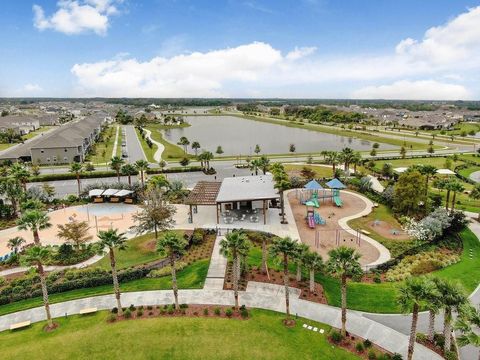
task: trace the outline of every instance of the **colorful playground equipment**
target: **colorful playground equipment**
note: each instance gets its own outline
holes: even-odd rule
[[[329,199],[338,207],[343,206],[343,202],[340,197],[340,190],[347,187],[341,182],[335,178],[325,184],[331,189],[329,191],[323,188],[316,180],[312,180],[304,186],[304,190],[297,190],[297,198],[304,205],[317,208],[320,207],[320,202],[324,202]]]
[[[322,218],[319,213],[314,210],[307,210],[307,218],[306,216],[307,222],[309,227],[313,229],[317,224],[320,225],[325,225],[326,223],[325,219]]]
[[[326,184],[331,190],[332,197],[332,201],[334,202],[337,207],[339,207],[343,206],[343,203],[340,197],[340,189],[345,189],[346,187],[341,181],[336,178],[335,178],[326,183]]]

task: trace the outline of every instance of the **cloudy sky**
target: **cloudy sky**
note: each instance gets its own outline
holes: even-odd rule
[[[446,0],[401,0],[223,0],[21,0],[0,2],[0,96],[125,97],[281,97],[304,98],[464,99],[480,99],[480,1]]]

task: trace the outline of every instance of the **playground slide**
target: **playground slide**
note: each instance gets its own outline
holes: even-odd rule
[[[314,203],[314,205],[316,208],[320,207],[318,200],[314,198],[315,199],[310,200]]]
[[[337,196],[333,196],[335,197],[333,199],[337,207],[341,207],[343,204],[342,200]]]
[[[307,219],[309,227],[311,228],[315,228],[315,222],[313,214],[309,214]]]

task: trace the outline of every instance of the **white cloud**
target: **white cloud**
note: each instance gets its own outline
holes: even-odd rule
[[[399,42],[391,52],[381,55],[362,54],[349,56],[328,56],[319,53],[315,47],[297,47],[285,54],[266,43],[256,42],[236,47],[205,52],[185,53],[182,37],[166,40],[160,47],[160,55],[146,61],[126,57],[90,63],[75,64],[71,70],[77,81],[76,96],[123,96],[182,97],[243,96],[261,91],[267,96],[304,96],[318,97],[330,94],[349,96],[415,99],[467,99],[480,94],[480,87],[470,80],[480,69],[480,19],[480,6],[469,10],[441,26],[428,29],[421,40],[408,38]],[[352,84],[359,81],[369,86],[352,93]],[[467,90],[467,84],[478,88]]]
[[[353,92],[351,98],[367,99],[414,100],[465,100],[471,98],[469,92],[461,85],[440,82],[433,80],[425,80],[415,81],[401,80],[388,85],[372,86],[368,86]]]
[[[45,16],[45,13],[42,7],[38,5],[33,5],[34,19],[34,26],[40,30],[50,29],[70,35],[88,32],[93,32],[99,35],[105,35],[109,26],[109,17],[118,13],[117,5],[123,0],[59,0],[57,4],[58,10],[49,17]]]

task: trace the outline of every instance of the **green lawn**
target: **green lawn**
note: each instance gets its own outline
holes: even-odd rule
[[[151,136],[155,141],[159,142],[165,146],[164,150],[162,154],[162,159],[168,160],[177,159],[181,159],[186,156],[183,148],[175,144],[173,144],[163,138],[161,130],[168,128],[170,128],[162,125],[156,124],[154,125],[150,125],[145,127],[152,132]],[[181,127],[186,127],[185,125]]]
[[[17,144],[13,143],[0,143],[0,151],[5,150]]]
[[[463,193],[459,193],[456,197],[456,204],[455,208],[459,210],[464,210],[474,212],[480,212],[480,202],[469,197],[469,195]],[[446,191],[433,188],[429,191],[439,193],[442,197],[442,201],[444,205],[446,198]],[[474,186],[468,183],[458,180],[463,184],[466,190],[471,190]],[[452,194],[450,197],[450,203],[452,200]]]
[[[178,286],[183,289],[202,288],[208,271],[209,260],[200,260],[188,266],[181,271],[177,273]],[[113,285],[104,285],[102,286],[74,290],[61,293],[51,294],[49,298],[51,303],[57,303],[76,299],[113,293]],[[159,278],[145,278],[120,284],[123,292],[154,290],[166,290],[171,289],[171,276]],[[0,315],[19,311],[39,306],[42,306],[42,298],[39,297],[20,301],[0,306]]]
[[[394,168],[403,167],[408,167],[414,165],[432,165],[438,168],[445,168],[445,164],[446,158],[442,157],[432,157],[430,158],[409,158],[403,159],[383,160],[379,160],[375,161],[375,167],[376,171],[380,171],[385,163],[390,163]],[[452,171],[455,166],[463,164],[462,161],[453,162],[451,159],[451,167]]]
[[[303,167],[307,167],[315,172],[315,177],[318,178],[331,178],[333,174],[332,169],[332,168],[327,167],[323,166],[307,165],[298,165],[290,164],[286,163],[285,165],[284,163],[285,170],[288,172],[299,172],[301,171]]]
[[[122,127],[119,127],[118,138],[117,147],[115,156],[121,157],[122,155],[122,137],[123,139],[122,132]],[[112,147],[112,151],[113,153],[113,149]]]
[[[288,328],[282,325],[283,314],[263,310],[253,309],[249,320],[226,319],[212,317],[167,317],[122,321],[114,323],[106,323],[107,311],[87,316],[73,316],[56,320],[60,326],[55,331],[47,333],[42,330],[44,323],[34,324],[31,328],[15,332],[1,332],[0,337],[2,358],[9,359],[32,358],[39,359],[159,359],[289,359],[359,359],[359,357],[331,345],[324,335],[307,330],[302,327],[304,323],[324,329],[328,332],[329,326],[300,318],[294,327]]]
[[[477,171],[480,171],[480,166],[470,166],[464,169],[459,170],[458,173],[463,176],[467,178],[469,178],[470,174],[471,174]]]
[[[457,135],[457,136],[461,135],[464,130],[467,134],[471,131],[480,132],[480,124],[476,123],[461,122],[463,123],[456,124],[452,130],[446,130],[444,131],[446,136],[453,135]],[[440,134],[443,130],[430,130],[432,131],[427,131],[430,133]]]
[[[113,148],[115,141],[117,126],[115,125],[106,129],[105,132],[104,138],[107,138],[107,134],[111,134],[109,141],[97,142],[95,146],[97,151],[90,157],[90,161],[95,164],[103,164],[109,161],[112,157],[113,152]],[[105,150],[105,158],[101,156]],[[121,144],[119,142],[119,147]]]
[[[474,154],[460,154],[459,157],[460,159],[465,160],[469,160],[480,164],[480,155]]]

